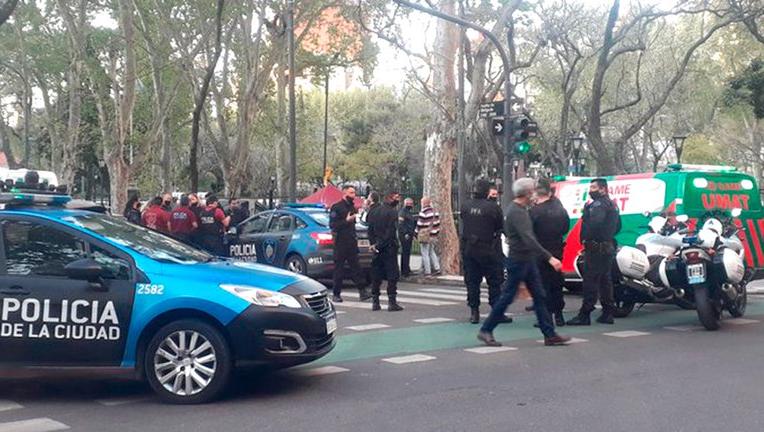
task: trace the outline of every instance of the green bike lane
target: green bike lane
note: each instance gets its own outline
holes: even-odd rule
[[[409,327],[388,329],[339,336],[334,350],[327,356],[310,364],[316,366],[400,355],[424,353],[434,351],[475,347],[481,345],[476,338],[479,326],[463,322],[453,322],[441,324],[419,325]],[[566,326],[558,329],[560,334],[575,336],[605,333],[628,330],[638,330],[649,331],[674,326],[700,326],[695,310],[670,309],[665,306],[657,306],[651,305],[646,308],[634,311],[628,318],[617,319],[615,325],[604,325],[593,322],[591,326],[571,327]],[[514,316],[514,323],[500,325],[494,332],[496,339],[506,345],[526,340],[538,340],[543,336],[535,326],[535,314]],[[745,318],[760,318],[764,313],[764,298],[749,299]],[[724,320],[732,319],[725,313],[720,332],[733,330],[734,326],[724,324]]]

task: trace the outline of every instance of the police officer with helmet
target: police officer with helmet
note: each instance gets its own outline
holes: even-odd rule
[[[220,207],[216,195],[208,195],[206,198],[206,205],[199,213],[199,220],[198,237],[201,248],[217,256],[221,256],[225,255],[223,239],[224,234],[230,223],[230,216],[226,216],[224,212]]]
[[[591,201],[585,205],[582,217],[581,240],[584,246],[583,299],[583,304],[577,316],[567,322],[568,325],[590,325],[590,314],[594,310],[598,297],[602,306],[602,314],[596,321],[603,324],[614,324],[614,303],[613,284],[611,271],[615,256],[615,249],[616,245],[615,236],[621,229],[621,223],[618,209],[613,201],[609,198],[607,181],[602,178],[593,179],[590,185],[589,194]]]
[[[477,324],[480,320],[480,286],[483,279],[487,280],[489,295],[489,304],[493,305],[500,298],[503,275],[502,271],[501,236],[503,229],[503,216],[501,208],[494,202],[489,200],[490,182],[479,178],[474,185],[473,198],[465,202],[461,209],[461,242],[464,272],[464,280],[467,290],[467,302],[470,309],[470,323]],[[512,322],[511,318],[504,315],[500,322]]]

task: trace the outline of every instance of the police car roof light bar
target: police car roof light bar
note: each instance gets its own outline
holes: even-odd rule
[[[323,204],[319,203],[286,203],[281,206],[284,208],[317,208],[324,209],[326,208]]]
[[[52,193],[39,193],[39,191],[33,190],[16,190],[18,191],[6,192],[0,192],[0,204],[9,205],[38,205],[61,206],[65,206],[72,198],[68,195]]]

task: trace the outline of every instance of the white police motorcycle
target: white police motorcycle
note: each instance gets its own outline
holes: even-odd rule
[[[738,235],[740,228],[735,225],[734,218],[740,217],[741,209],[735,209],[729,214],[719,211],[708,212],[700,219],[701,229],[695,233],[686,235],[683,240],[683,244],[676,256],[668,260],[666,268],[667,277],[672,286],[682,287],[695,302],[699,320],[707,330],[715,330],[719,329],[722,311],[726,309],[733,317],[740,317],[744,315],[747,303],[746,285],[753,275],[753,271],[745,266],[745,250]]]
[[[614,298],[615,302],[614,317],[624,318],[632,312],[636,304],[655,303],[675,304],[683,308],[691,309],[695,306],[685,299],[685,291],[680,287],[672,287],[668,280],[666,269],[667,258],[671,256],[682,247],[685,231],[671,226],[664,216],[654,216],[647,225],[648,232],[637,238],[635,246],[620,246],[617,251],[613,268]],[[580,277],[583,269],[583,256],[579,256],[576,261],[576,270]],[[683,223],[689,219],[685,214],[677,217],[678,222]],[[651,213],[645,213],[645,217],[649,217]]]

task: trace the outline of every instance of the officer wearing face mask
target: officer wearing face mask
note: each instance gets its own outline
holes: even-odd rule
[[[396,209],[399,203],[400,197],[398,193],[391,193],[386,196],[383,204],[375,204],[371,206],[367,217],[369,238],[374,256],[372,262],[372,311],[377,311],[381,309],[380,300],[380,287],[383,279],[387,281],[388,311],[402,311],[403,309],[397,302],[397,283],[400,275],[397,262],[398,246],[398,240],[396,236],[398,217]]]
[[[501,249],[501,234],[503,230],[503,216],[502,211],[496,203],[488,200],[491,185],[485,180],[479,179],[474,186],[473,198],[464,203],[460,211],[461,223],[461,243],[464,268],[464,280],[467,291],[467,302],[470,309],[470,322],[474,324],[480,323],[480,286],[484,277],[488,285],[489,304],[493,305],[498,299],[501,293],[501,286],[503,275],[501,264],[502,258],[497,251]],[[511,318],[503,315],[499,322],[511,322]]]
[[[584,208],[580,238],[584,246],[583,301],[580,311],[576,317],[566,323],[570,325],[590,325],[590,314],[594,310],[598,297],[602,307],[602,314],[596,321],[602,324],[614,324],[613,312],[614,308],[613,285],[611,271],[615,255],[615,235],[620,231],[621,223],[618,209],[613,201],[609,198],[607,181],[601,177],[591,181],[589,193],[591,200]]]

